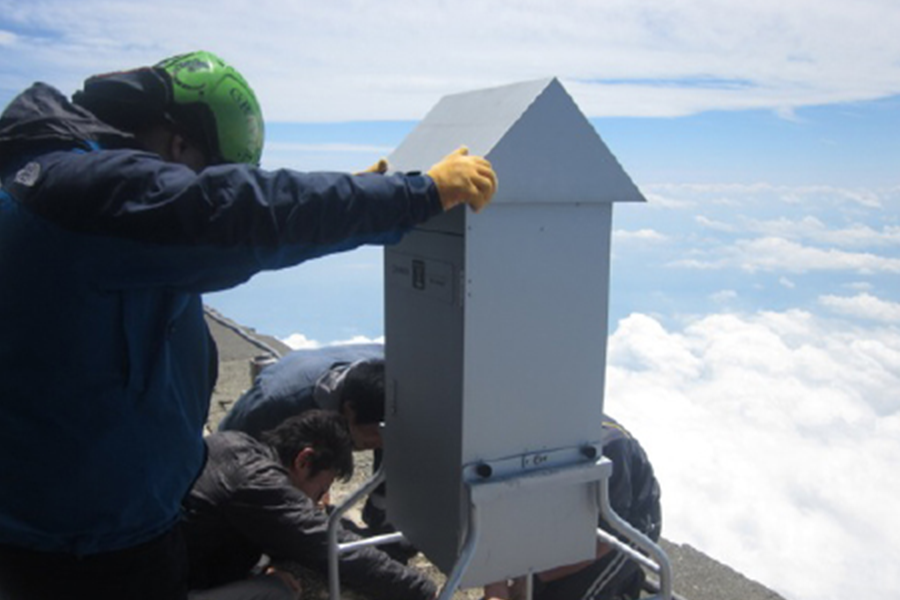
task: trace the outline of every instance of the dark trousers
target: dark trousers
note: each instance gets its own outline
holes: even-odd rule
[[[147,543],[123,550],[80,557],[72,554],[38,552],[17,547],[0,545],[0,600],[185,600],[187,596],[187,556],[179,527]]]
[[[299,596],[297,592],[291,589],[277,577],[272,575],[261,575],[252,578],[235,582],[215,588],[199,591],[193,591],[189,593],[189,600],[294,600]]]
[[[534,600],[636,600],[640,595],[644,578],[644,573],[640,566],[618,551],[613,551],[581,570],[566,577],[545,584],[535,577]]]

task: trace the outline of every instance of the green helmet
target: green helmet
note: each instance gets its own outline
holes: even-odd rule
[[[213,162],[223,162],[259,164],[264,142],[264,125],[261,110],[254,93],[244,78],[233,68],[216,55],[204,50],[167,58],[154,67],[167,74],[171,84],[172,117],[177,121],[199,125],[204,141],[211,153]],[[195,122],[199,115],[200,123]]]

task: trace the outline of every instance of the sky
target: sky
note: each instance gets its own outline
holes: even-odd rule
[[[358,171],[391,152],[444,95],[556,75],[648,201],[614,206],[605,409],[626,424],[648,450],[663,488],[664,536],[695,547],[793,600],[895,596],[900,586],[900,476],[900,227],[900,7],[895,0],[761,0],[751,3],[721,0],[495,1],[290,2],[153,2],[0,0],[0,105],[37,79],[72,93],[89,74],[148,64],[178,52],[204,47],[225,57],[251,80],[268,119],[263,168]],[[381,250],[367,248],[257,277],[242,287],[208,296],[206,301],[229,317],[303,347],[383,336]]]

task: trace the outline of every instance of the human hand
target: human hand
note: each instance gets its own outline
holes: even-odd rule
[[[302,587],[299,581],[293,574],[275,567],[270,566],[265,570],[265,575],[271,577],[276,577],[282,581],[291,591],[294,595],[295,600],[301,600],[302,596]]]
[[[468,155],[468,148],[462,146],[431,167],[427,173],[434,181],[438,189],[442,206],[445,211],[465,202],[477,213],[489,203],[497,188],[497,178],[489,161],[482,157]]]
[[[501,581],[484,585],[484,600],[509,600],[510,596],[510,587],[507,581]]]
[[[364,170],[354,173],[354,175],[373,174],[383,174],[387,172],[388,166],[388,162],[385,158],[381,158],[375,163],[371,166]]]

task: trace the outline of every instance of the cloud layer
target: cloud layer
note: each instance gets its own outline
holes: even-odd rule
[[[891,597],[900,587],[900,574],[895,567],[900,557],[900,516],[894,508],[900,489],[896,468],[900,450],[900,327],[863,328],[797,311],[748,314],[713,314],[668,329],[650,315],[634,314],[621,321],[610,340],[606,406],[639,436],[655,464],[664,492],[664,536],[696,546],[790,598],[837,599],[858,596],[861,584],[872,597]]]
[[[892,0],[861,0],[855,3],[763,0],[751,4],[710,0],[567,2],[564,11],[552,3],[499,0],[487,4],[474,0],[453,2],[399,0],[388,5],[341,0],[327,3],[263,0],[250,4],[229,0],[188,4],[167,0],[147,4],[104,0],[0,1],[0,51],[5,66],[0,89],[7,94],[37,79],[55,82],[72,92],[86,75],[147,64],[174,53],[201,47],[223,54],[251,77],[270,118],[279,121],[328,121],[420,118],[440,96],[449,93],[553,75],[561,77],[589,115],[681,115],[715,109],[767,108],[789,117],[797,107],[875,98],[900,93],[900,13]]]

